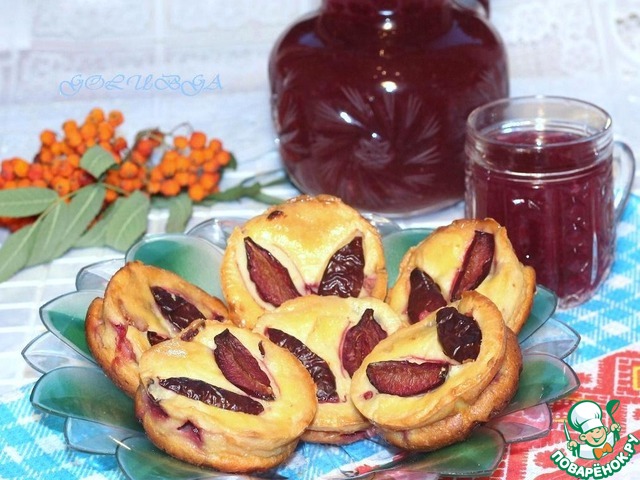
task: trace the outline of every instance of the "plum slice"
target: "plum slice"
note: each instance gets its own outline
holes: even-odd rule
[[[215,336],[214,340],[216,347],[214,351],[215,360],[226,379],[241,390],[251,396],[266,400],[273,400],[275,399],[268,376],[260,367],[257,360],[253,356],[249,350],[226,328],[223,332]]]
[[[262,413],[265,409],[259,402],[247,396],[236,393],[210,384],[201,380],[184,377],[170,377],[163,379],[159,379],[159,385],[178,394],[193,400],[202,402],[209,405],[227,410],[255,415]]]
[[[206,323],[202,322],[197,325],[193,325],[189,328],[183,331],[180,336],[180,339],[187,342],[192,341],[199,333],[205,329]]]
[[[438,311],[436,315],[437,332],[438,338],[444,352],[448,357],[452,358],[461,363],[471,360],[472,361],[477,359],[482,341],[482,333],[476,320],[472,317],[461,313],[453,307],[447,307]]]
[[[287,300],[300,296],[295,286],[287,269],[266,249],[257,244],[249,237],[245,237],[244,242],[247,260],[247,265],[250,279],[255,285],[258,294],[262,300],[275,306],[279,306]]]
[[[339,397],[337,393],[335,377],[326,361],[322,358],[313,352],[303,343],[295,337],[275,328],[267,328],[265,332],[268,338],[273,342],[279,346],[287,349],[300,361],[310,374],[316,386],[316,397],[320,403],[335,403],[339,402]]]
[[[204,318],[204,315],[191,303],[181,296],[158,286],[152,286],[151,292],[158,307],[165,318],[178,329],[182,330],[191,324],[194,320]]]
[[[423,394],[432,390],[443,384],[447,377],[449,370],[449,363],[441,361],[428,361],[421,363],[417,363],[406,360],[400,361],[393,360],[376,362],[369,364],[366,369],[367,376],[371,384],[381,393],[405,397]]]
[[[318,288],[318,294],[324,296],[338,296],[343,298],[352,297],[358,297],[362,288],[364,281],[364,255],[361,235],[357,236],[350,242],[335,252],[328,263]]]
[[[351,378],[355,371],[361,365],[363,360],[381,340],[387,337],[386,331],[375,321],[373,309],[367,308],[364,312],[358,323],[349,329],[346,333],[342,349],[341,358],[343,366]]]
[[[446,305],[447,303],[443,296],[439,287],[433,279],[425,272],[419,268],[414,268],[410,274],[410,290],[408,300],[408,308],[407,313],[410,323],[417,323],[430,313]]]
[[[494,256],[495,248],[495,242],[494,235],[490,233],[481,231],[475,231],[473,239],[465,254],[461,268],[455,277],[451,291],[451,301],[455,301],[460,299],[463,292],[475,289],[481,284],[488,275],[490,271]]]
[[[147,338],[151,346],[155,345],[164,341],[168,340],[168,337],[166,337],[156,332],[152,331],[147,331]]]

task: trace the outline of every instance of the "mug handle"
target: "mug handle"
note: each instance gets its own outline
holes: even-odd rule
[[[630,195],[635,173],[635,159],[632,149],[625,143],[621,141],[614,141],[614,147],[620,150],[619,154],[614,154],[614,213],[616,223],[619,222]]]

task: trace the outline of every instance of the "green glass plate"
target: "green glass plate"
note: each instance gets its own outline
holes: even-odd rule
[[[85,317],[90,303],[97,297],[101,297],[103,292],[90,290],[83,290],[58,297],[42,306],[40,310],[40,317],[47,330],[54,334],[78,353],[89,360],[93,361],[85,336]]]
[[[532,312],[520,337],[525,355],[520,387],[514,399],[503,415],[477,431],[464,442],[432,452],[411,455],[389,446],[376,437],[344,446],[329,446],[301,443],[292,459],[266,475],[267,478],[343,478],[347,475],[365,476],[374,471],[391,471],[407,478],[435,479],[441,474],[459,476],[487,475],[493,471],[503,455],[506,443],[540,437],[547,433],[550,425],[546,403],[569,393],[578,386],[576,375],[560,358],[571,353],[579,341],[579,335],[556,320],[548,322],[556,307],[555,294],[543,288],[538,288]],[[122,471],[131,479],[177,478],[182,479],[217,478],[251,478],[246,476],[223,474],[189,465],[166,455],[149,442],[135,418],[131,399],[125,395],[93,364],[82,365],[83,358],[92,361],[84,335],[84,316],[91,300],[102,293],[110,272],[125,263],[123,258],[84,267],[77,280],[77,291],[53,300],[41,308],[41,317],[47,329],[70,349],[79,365],[66,366],[61,360],[46,361],[51,341],[45,336],[35,340],[23,351],[23,356],[47,372],[34,386],[31,399],[34,406],[50,413],[67,417],[65,435],[69,446],[80,451],[98,454],[115,454]],[[189,235],[160,235],[146,237],[127,253],[126,261],[137,260],[171,270],[210,292],[220,292],[218,273],[222,252],[220,248],[239,219],[211,221],[194,229]],[[383,223],[385,234],[383,238],[390,282],[394,283],[403,254],[427,236],[432,229],[399,230],[391,223]],[[329,455],[337,465],[331,472],[321,471],[313,460],[310,465],[306,459],[317,459]],[[216,238],[218,247],[211,244],[211,238]]]

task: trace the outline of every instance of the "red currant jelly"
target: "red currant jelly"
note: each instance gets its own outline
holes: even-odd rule
[[[467,166],[467,216],[479,218],[492,217],[507,228],[508,235],[521,261],[535,268],[538,283],[554,290],[560,299],[560,305],[565,307],[580,303],[589,297],[606,276],[612,264],[615,238],[615,225],[613,199],[612,150],[610,143],[603,148],[597,144],[598,140],[573,131],[559,130],[517,130],[484,133],[485,141],[482,156],[466,147],[471,160]]]

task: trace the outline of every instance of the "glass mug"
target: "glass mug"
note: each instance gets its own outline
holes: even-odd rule
[[[632,152],[627,145],[613,140],[612,121],[608,113],[595,105],[571,98],[536,96],[498,100],[475,109],[468,118],[465,147],[465,216],[472,218],[492,217],[504,226],[520,260],[536,270],[537,282],[553,290],[559,298],[559,306],[565,308],[580,304],[592,296],[610,270],[614,255],[616,225],[628,197],[633,180],[635,164]]]

